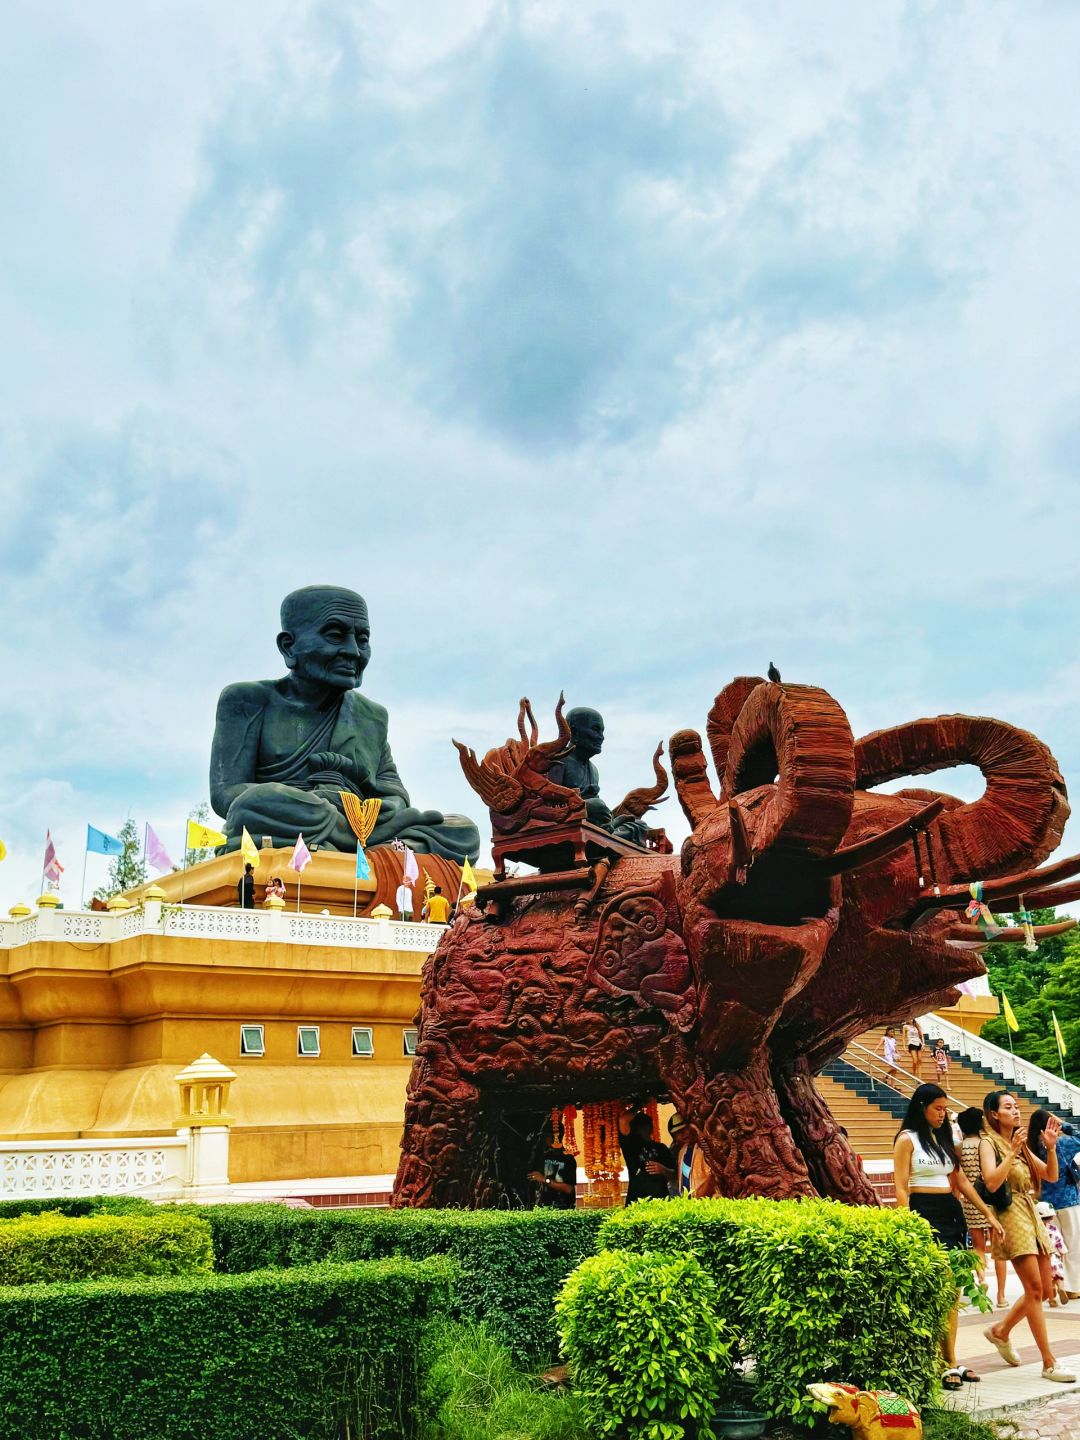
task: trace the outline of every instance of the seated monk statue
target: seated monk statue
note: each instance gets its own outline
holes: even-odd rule
[[[604,721],[598,711],[587,707],[574,707],[567,712],[566,719],[571,731],[572,747],[569,753],[551,766],[547,776],[553,782],[579,791],[586,803],[586,817],[589,822],[634,843],[644,845],[647,827],[643,821],[630,815],[614,815],[599,794],[599,774],[591,758],[600,753],[604,740]]]
[[[210,767],[210,797],[215,812],[224,817],[228,851],[239,847],[244,826],[258,842],[268,834],[276,847],[293,845],[301,833],[309,845],[356,853],[357,839],[346,819],[339,791],[383,801],[368,847],[400,840],[418,852],[435,854],[459,863],[479,857],[479,831],[468,818],[415,808],[396,769],[388,742],[388,711],[358,691],[370,654],[370,627],[365,599],[348,589],[313,585],[290,593],[281,604],[281,631],[276,641],[289,673],[281,679],[230,684],[222,691],[218,704]]]

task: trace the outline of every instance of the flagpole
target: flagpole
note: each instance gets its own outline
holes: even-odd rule
[[[184,839],[182,872],[181,891],[181,898],[180,903],[183,907],[185,896],[187,859],[189,846],[187,845],[188,833],[187,828],[185,828]]]
[[[42,876],[39,894],[45,894],[46,872],[44,861],[44,853],[43,855],[43,865]],[[47,835],[45,853],[47,853],[51,832],[47,830]]]
[[[88,855],[88,847],[84,849],[84,863],[80,891],[79,906],[80,910],[85,909],[85,884]]]
[[[1063,1083],[1068,1084],[1065,1073],[1064,1064],[1064,1057],[1063,1042],[1059,1022],[1057,1021],[1056,1012],[1052,1010],[1052,1017],[1055,1041],[1059,1056],[1059,1065],[1061,1072]]]
[[[358,901],[358,886],[359,850],[357,860],[354,866],[354,897],[353,918],[355,919],[357,915]]]

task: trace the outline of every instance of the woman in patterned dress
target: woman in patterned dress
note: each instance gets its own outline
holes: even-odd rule
[[[1021,1319],[1026,1319],[1043,1361],[1043,1379],[1073,1384],[1077,1376],[1057,1362],[1050,1348],[1042,1303],[1054,1293],[1051,1265],[1051,1241],[1036,1208],[1037,1189],[1043,1178],[1054,1181],[1059,1177],[1056,1147],[1061,1131],[1060,1122],[1051,1115],[1042,1134],[1047,1156],[1045,1163],[1028,1148],[1016,1098],[1007,1092],[992,1092],[984,1098],[985,1133],[980,1141],[979,1155],[982,1180],[992,1194],[1008,1182],[1012,1197],[1011,1205],[997,1213],[1005,1238],[994,1237],[993,1257],[1011,1261],[1025,1291],[1000,1322],[983,1332],[1008,1364],[1018,1366],[1022,1363],[1008,1336]]]
[[[961,1169],[973,1186],[980,1179],[979,1148],[984,1122],[982,1109],[971,1107],[958,1113],[957,1121],[962,1137],[959,1152]],[[961,1203],[974,1248],[980,1257],[980,1267],[985,1281],[986,1261],[991,1251],[991,1232],[986,1217],[961,1196]],[[994,1264],[996,1279],[996,1309],[1008,1309],[1005,1293],[1007,1265],[1003,1259],[995,1259]]]

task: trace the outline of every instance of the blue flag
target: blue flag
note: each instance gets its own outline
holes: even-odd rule
[[[88,853],[95,853],[110,856],[123,856],[125,848],[124,842],[88,824],[86,848]]]
[[[362,845],[358,843],[356,865],[356,878],[360,878],[369,879],[371,873],[369,863],[366,854]]]

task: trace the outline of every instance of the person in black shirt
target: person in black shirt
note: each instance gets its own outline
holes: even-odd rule
[[[244,873],[237,885],[238,903],[242,909],[255,909],[254,894],[254,867],[250,862],[245,864]]]
[[[674,1158],[669,1147],[653,1139],[652,1118],[645,1112],[628,1113],[619,1118],[619,1139],[628,1174],[627,1205],[644,1198],[669,1198],[671,1184],[674,1178]]]
[[[574,1209],[576,1201],[577,1165],[575,1157],[566,1151],[561,1140],[557,1139],[546,1150],[540,1168],[530,1172],[528,1178],[539,1187],[536,1203],[538,1207],[551,1207],[563,1209]]]

